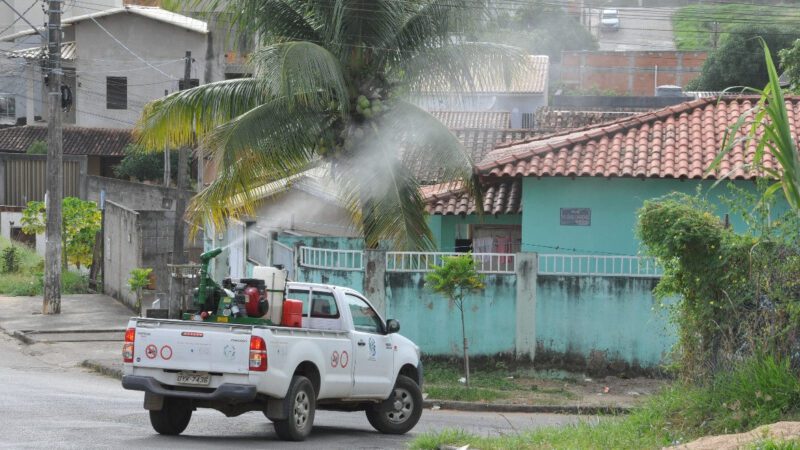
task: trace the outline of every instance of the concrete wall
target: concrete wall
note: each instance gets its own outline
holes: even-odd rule
[[[156,283],[155,288],[156,292],[169,292],[170,275],[167,265],[171,262],[174,231],[175,211],[139,211],[139,226],[141,238],[141,261],[142,267],[152,268]]]
[[[174,203],[177,193],[176,188],[167,188],[160,186],[99,176],[87,176],[87,185],[88,199],[99,203],[101,191],[106,190],[106,199],[123,204],[127,207],[136,210],[149,210],[174,209]],[[187,191],[187,197],[193,196],[195,192]]]
[[[77,68],[79,72],[75,102],[77,125],[128,128],[132,127],[138,119],[144,105],[149,101],[178,90],[178,80],[184,75],[184,56],[187,49],[193,53],[192,78],[199,78],[201,85],[213,80],[206,78],[207,35],[152,20],[133,14],[116,14],[96,19],[100,24],[134,53],[144,57],[160,70],[149,67],[115,42],[92,21],[83,21],[74,25],[76,42],[81,56]],[[127,76],[128,90],[128,106],[126,110],[107,109],[106,98],[106,80],[108,76]]]
[[[142,243],[139,213],[108,200],[105,205],[104,218],[104,250],[103,283],[104,292],[133,307],[136,301],[135,293],[128,289],[127,282],[133,269],[143,267],[142,254]]]
[[[547,276],[539,275],[536,287],[535,324],[536,353],[535,361],[538,365],[583,371],[600,372],[608,371],[621,372],[630,368],[653,368],[662,363],[676,340],[676,330],[668,319],[666,310],[659,308],[651,292],[659,280],[650,278],[574,276]]]
[[[444,216],[438,215],[429,216],[428,222],[437,244],[437,251],[446,252],[452,252],[455,250],[456,232],[456,228],[460,226],[479,225],[521,225],[522,221],[522,215],[518,214],[501,215],[493,216],[487,214],[482,216],[473,214],[465,216],[453,215]]]
[[[675,341],[675,330],[664,311],[658,308],[651,292],[657,283],[655,278],[580,276],[538,276],[537,253],[517,253],[516,274],[485,274],[485,291],[469,295],[465,300],[465,320],[471,355],[493,356],[502,355],[533,359],[539,367],[551,367],[591,373],[628,373],[659,368]],[[367,253],[366,271],[351,271],[299,268],[297,281],[328,283],[350,287],[365,294],[385,318],[400,320],[402,334],[414,340],[427,355],[458,356],[461,352],[461,327],[458,309],[445,298],[425,287],[425,273],[385,272],[383,265],[370,266],[369,261],[375,258]],[[378,278],[381,286],[376,289],[369,284],[372,277]]]
[[[676,191],[694,195],[699,184],[710,201],[717,205],[717,212],[720,216],[730,212],[719,200],[719,196],[725,196],[729,191],[723,184],[711,190],[714,181],[699,182],[692,180],[615,178],[611,179],[593,178],[572,178],[551,177],[539,179],[528,177],[523,180],[523,192],[522,243],[522,252],[560,253],[571,252],[582,254],[596,252],[630,255],[636,255],[640,250],[640,245],[634,234],[637,212],[646,200],[657,198]],[[569,226],[560,224],[560,208],[591,208],[591,226]],[[744,231],[745,225],[740,216],[731,214],[730,219],[735,229]],[[754,190],[754,183],[746,181],[737,181],[736,185]]]
[[[583,89],[596,89],[613,92],[623,95],[655,95],[655,85],[673,85],[684,86],[699,75],[703,64],[707,56],[707,52],[651,51],[628,51],[624,52],[608,51],[566,51],[562,53],[561,70],[561,83]]]
[[[423,273],[386,273],[386,288],[387,318],[395,318],[401,322],[401,333],[414,341],[427,355],[460,355],[462,351],[460,312],[447,298],[432,292],[425,284]],[[513,354],[515,350],[516,306],[516,277],[512,275],[490,275],[485,277],[486,289],[482,292],[469,295],[464,301],[465,322],[471,355]]]

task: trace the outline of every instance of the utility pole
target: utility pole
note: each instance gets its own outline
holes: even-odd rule
[[[190,151],[189,146],[183,146],[179,151],[177,181],[177,186],[173,245],[172,264],[183,264],[187,263],[184,251],[184,218],[186,207],[186,198],[185,193],[188,186],[188,170]],[[178,283],[173,277],[170,287],[169,318],[177,318],[180,307],[180,300],[183,294],[182,289]],[[191,88],[191,65],[192,59],[190,51],[186,51],[185,60],[185,66],[182,90]]]
[[[48,122],[48,147],[46,167],[47,176],[46,203],[46,239],[43,314],[59,314],[61,307],[62,239],[62,220],[63,170],[62,166],[63,152],[61,91],[60,91],[62,71],[61,66],[61,17],[63,0],[49,0],[47,34],[48,32],[48,104],[49,113]]]

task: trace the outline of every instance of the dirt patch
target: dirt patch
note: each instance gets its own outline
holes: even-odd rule
[[[507,391],[510,395],[506,398],[496,401],[499,403],[526,404],[631,407],[635,406],[643,400],[668,385],[669,381],[661,379],[639,378],[623,379],[611,376],[600,379],[586,378],[579,380],[562,380],[535,378],[517,378],[513,380],[517,389]]]
[[[682,445],[674,447],[669,447],[670,449],[691,450],[732,450],[737,449],[769,439],[780,441],[795,439],[800,439],[800,422],[778,422],[774,424],[762,426],[745,433],[711,436],[704,437],[692,442]]]

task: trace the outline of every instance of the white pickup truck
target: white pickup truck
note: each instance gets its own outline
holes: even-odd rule
[[[231,418],[250,411],[261,411],[273,423],[277,435],[283,440],[303,440],[310,434],[316,408],[345,411],[365,411],[370,424],[382,433],[402,434],[413,428],[420,418],[423,402],[421,391],[423,375],[419,346],[399,334],[399,323],[395,320],[384,321],[364,296],[351,289],[328,285],[290,282],[286,287],[287,298],[303,300],[302,326],[298,328],[143,318],[131,318],[126,333],[123,354],[124,364],[122,386],[127,389],[145,391],[144,408],[149,411],[151,424],[159,434],[176,435],[184,431],[197,408],[213,408]]]

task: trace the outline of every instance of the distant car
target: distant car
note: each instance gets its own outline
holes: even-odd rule
[[[618,10],[614,9],[602,9],[600,17],[601,29],[605,31],[619,31],[620,27],[620,22]]]

